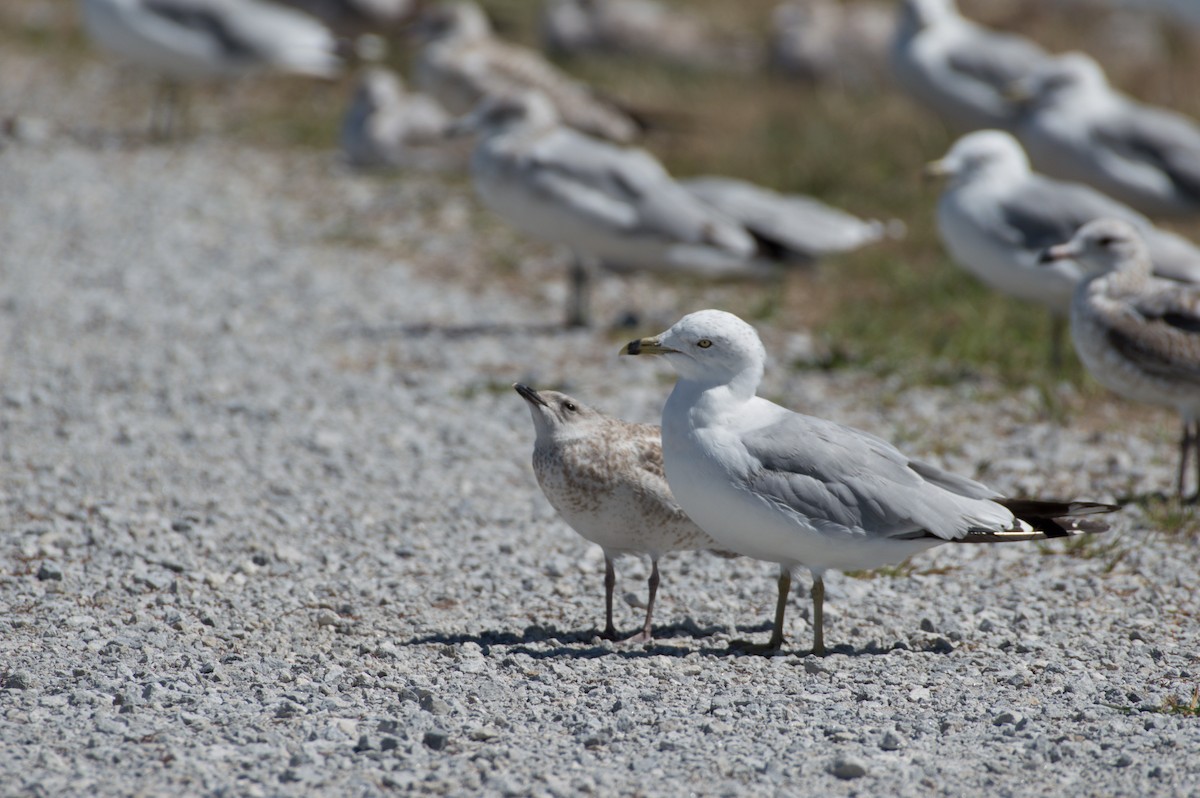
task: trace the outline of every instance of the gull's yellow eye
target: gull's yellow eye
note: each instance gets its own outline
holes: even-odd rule
[[[703,349],[711,348],[712,344],[711,340],[707,339],[702,339],[697,342],[697,346]]]

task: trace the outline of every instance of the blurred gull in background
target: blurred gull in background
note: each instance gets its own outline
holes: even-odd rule
[[[903,0],[890,55],[894,79],[915,101],[936,114],[949,126],[960,131],[994,128],[1011,128],[1015,121],[1015,108],[1005,93],[1015,81],[1024,77],[1048,58],[1044,50],[1024,37],[991,31],[962,17],[952,0]]]
[[[1012,93],[1022,100],[1022,114],[1017,131],[1035,167],[1056,177],[1085,182],[1149,215],[1180,215],[1200,212],[1200,128],[1193,120],[1174,112],[1142,104],[1112,89],[1101,66],[1083,53],[1069,53],[1055,58],[1015,85]]]
[[[490,98],[454,126],[457,133],[481,133],[470,163],[475,190],[487,206],[519,230],[542,239],[567,245],[574,253],[567,323],[576,326],[589,324],[586,296],[590,260],[621,268],[686,272],[714,276],[751,274],[756,245],[753,237],[741,225],[698,200],[672,178],[652,155],[642,150],[617,146],[564,126],[550,101],[535,91]]]
[[[1189,283],[1200,283],[1200,251],[1191,242],[1171,232],[1157,229],[1141,214],[1084,185],[1054,180],[1033,172],[1019,142],[1007,131],[976,131],[959,139],[944,157],[926,167],[929,174],[949,178],[937,206],[938,233],[951,256],[961,267],[1000,292],[1048,307],[1056,320],[1052,332],[1052,359],[1058,363],[1061,354],[1062,320],[1066,317],[1075,287],[1084,274],[1077,264],[1063,260],[1050,269],[1038,261],[1043,249],[1070,238],[1079,228],[1097,217],[1121,218],[1137,226],[1147,238],[1154,269],[1159,276]]]
[[[418,57],[415,76],[418,88],[431,94],[451,112],[457,114],[467,113],[484,98],[529,89],[539,90],[553,103],[562,119],[572,127],[613,141],[628,142],[637,136],[639,129],[634,119],[613,104],[603,100],[585,85],[568,76],[534,51],[496,38],[482,9],[472,2],[454,2],[443,4],[429,11],[419,24],[427,40]]]
[[[321,19],[340,33],[355,34],[395,30],[411,21],[421,8],[422,0],[277,0]]]
[[[668,7],[653,0],[546,0],[540,13],[539,30],[543,49],[552,54],[575,55],[586,53],[622,53],[686,65],[702,66],[718,64],[726,53],[702,19],[688,12],[685,6]]]
[[[377,67],[364,72],[342,122],[341,135],[341,150],[351,165],[362,168],[387,168],[429,165],[448,165],[454,161],[465,162],[465,156],[456,158],[447,149],[446,133],[453,120],[450,114],[431,98],[423,94],[407,92],[400,77],[390,70]]]
[[[904,224],[895,219],[887,223],[876,220],[864,220],[807,196],[779,193],[749,182],[723,177],[706,176],[683,179],[678,182],[695,197],[740,223],[754,236],[761,252],[770,253],[770,260],[792,263],[810,264],[824,256],[854,250],[890,237],[897,238],[904,236]]]
[[[873,0],[857,0],[841,3],[830,0],[790,0],[777,6],[772,13],[770,59],[772,67],[785,74],[816,83],[827,83],[843,88],[862,89],[878,85],[886,80],[888,48],[896,27],[894,6]]]
[[[1049,248],[1042,257],[1050,264],[1066,259],[1080,263],[1088,277],[1077,289],[1071,307],[1071,333],[1082,362],[1099,382],[1128,399],[1174,408],[1180,413],[1183,423],[1177,491],[1180,500],[1186,496],[1189,457],[1196,459],[1197,491],[1188,500],[1194,503],[1200,496],[1200,287],[1164,284],[1151,278],[1149,252],[1137,229],[1120,219],[1098,219],[1081,228],[1069,242]]]
[[[177,84],[181,82],[229,78],[260,71],[274,71],[324,78],[334,77],[340,69],[334,37],[319,21],[299,12],[257,0],[80,0],[88,33],[96,43],[121,58],[160,75],[167,81],[164,107],[157,107],[152,118],[152,131],[168,136],[176,125]]]

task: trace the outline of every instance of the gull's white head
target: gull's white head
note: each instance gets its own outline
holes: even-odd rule
[[[1056,104],[1061,101],[1077,97],[1089,98],[1104,94],[1108,89],[1108,80],[1103,68],[1092,57],[1080,52],[1068,52],[1051,59],[1032,73],[1016,83],[1010,93],[1016,101],[1039,107]]]
[[[952,184],[962,183],[984,174],[995,174],[1011,177],[1023,177],[1030,172],[1028,157],[1015,137],[1005,131],[995,130],[982,130],[965,135],[955,142],[944,157],[927,165],[925,170],[927,175],[950,178]]]
[[[549,390],[539,391],[519,383],[513,386],[516,391],[528,404],[535,429],[537,440],[544,443],[586,436],[599,425],[609,420],[606,416],[565,394]]]
[[[1041,263],[1052,264],[1062,260],[1075,260],[1089,276],[1112,272],[1117,272],[1149,275],[1151,268],[1150,254],[1144,239],[1138,229],[1126,221],[1112,218],[1093,220],[1077,230],[1070,241],[1048,248],[1041,256]]]
[[[688,314],[659,336],[632,341],[622,349],[622,354],[636,355],[649,354],[664,356],[683,380],[709,385],[728,385],[733,389],[753,395],[762,377],[766,356],[765,350],[755,329],[734,314],[710,309]]]

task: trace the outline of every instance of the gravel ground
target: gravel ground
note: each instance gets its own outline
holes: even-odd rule
[[[459,180],[422,176],[386,181],[350,176],[324,155],[255,151],[206,135],[169,149],[53,136],[0,148],[0,794],[46,795],[289,794],[370,795],[400,789],[433,794],[1195,795],[1200,789],[1200,718],[1163,710],[1200,684],[1196,540],[1164,533],[1134,507],[1115,517],[1115,531],[1089,546],[942,547],[891,573],[828,576],[827,658],[802,656],[811,639],[804,579],[787,618],[793,649],[770,659],[729,653],[732,637],[767,636],[774,593],[773,566],[694,553],[665,559],[656,643],[640,648],[601,642],[603,557],[560,522],[539,492],[531,470],[532,423],[511,382],[562,386],[592,404],[632,420],[654,421],[670,384],[667,367],[615,357],[620,338],[597,332],[548,333],[526,325],[556,319],[563,289],[554,257],[488,224]],[[1040,416],[1035,392],[1008,393],[985,381],[905,391],[862,373],[783,369],[810,348],[803,330],[763,328],[773,360],[766,392],[792,406],[862,427],[1009,492],[1106,498],[1170,485],[1174,456],[1165,415],[1126,421],[1128,405],[1101,406],[1088,423],[1060,429]],[[735,290],[655,285],[646,334]],[[620,627],[636,629],[647,563],[620,562]],[[603,318],[619,311],[625,285],[610,280],[600,298]],[[498,264],[496,245],[516,252],[515,263]]]

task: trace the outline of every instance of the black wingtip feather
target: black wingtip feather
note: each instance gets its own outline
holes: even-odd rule
[[[998,503],[1010,510],[1029,529],[993,530],[973,530],[956,542],[971,543],[1012,542],[1070,537],[1088,534],[1098,534],[1109,530],[1107,521],[1086,517],[1114,512],[1121,509],[1121,505],[1092,502],[1031,500],[1027,499],[996,499]]]

